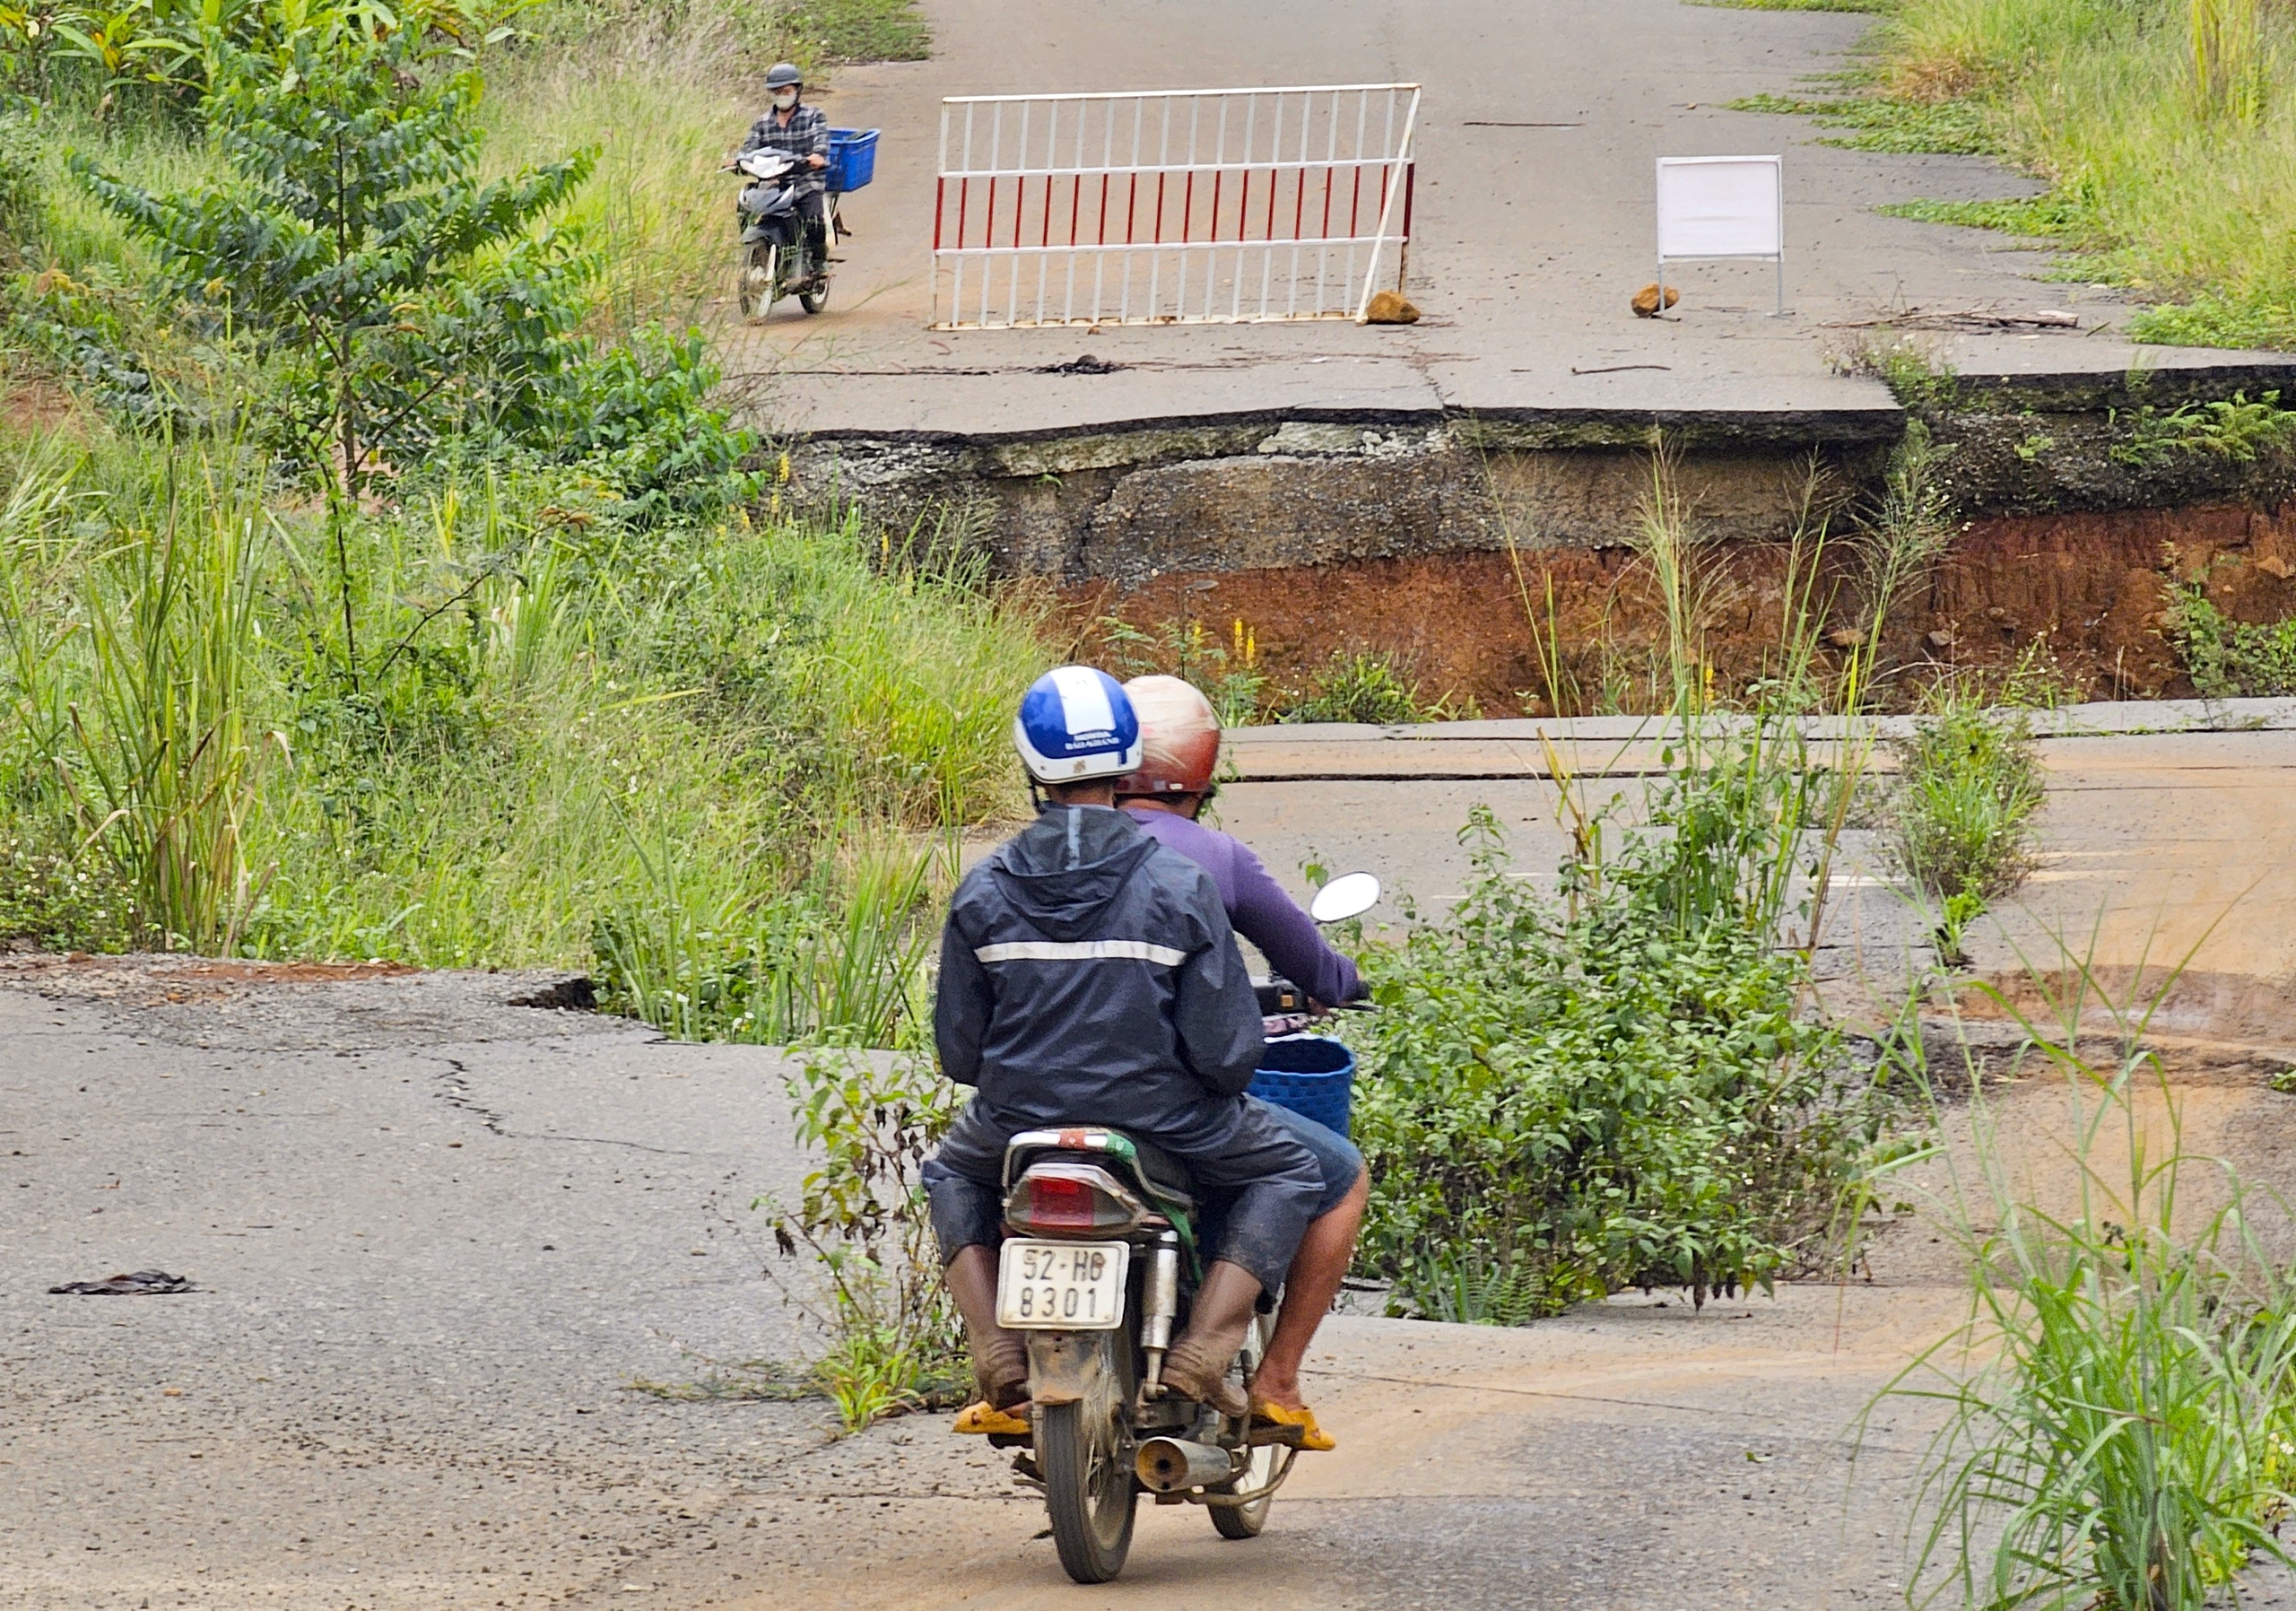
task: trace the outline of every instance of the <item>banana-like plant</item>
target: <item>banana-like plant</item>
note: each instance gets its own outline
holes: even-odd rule
[[[102,91],[107,98],[124,88],[139,86],[167,87],[180,82],[176,74],[186,64],[199,57],[196,43],[156,27],[149,0],[135,0],[120,11],[83,13],[57,17],[52,25],[59,41],[55,53],[62,58],[83,61],[102,74]]]

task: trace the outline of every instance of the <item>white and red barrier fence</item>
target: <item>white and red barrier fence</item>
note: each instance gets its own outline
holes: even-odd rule
[[[1394,84],[952,98],[944,102],[933,257],[933,324],[941,329],[1124,323],[1231,322],[1361,317],[1387,264],[1400,290],[1411,225],[1417,85]]]

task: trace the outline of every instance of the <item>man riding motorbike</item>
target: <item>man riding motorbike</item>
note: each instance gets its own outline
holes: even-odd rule
[[[810,283],[818,283],[826,274],[828,264],[824,177],[831,149],[829,125],[823,111],[801,103],[802,80],[798,68],[787,61],[773,65],[765,76],[773,108],[756,120],[740,149],[744,154],[764,147],[802,160],[792,187],[805,238]]]
[[[1124,684],[1141,725],[1142,763],[1117,784],[1117,804],[1151,836],[1192,859],[1212,875],[1235,932],[1256,945],[1275,971],[1297,984],[1319,1008],[1357,999],[1365,994],[1354,963],[1324,942],[1313,919],[1292,901],[1248,847],[1196,820],[1213,794],[1221,728],[1217,715],[1201,691],[1178,677],[1149,675]],[[1304,1117],[1279,1107],[1272,1111],[1315,1153],[1326,1190],[1322,1203],[1288,1272],[1276,1330],[1251,1382],[1256,1418],[1302,1429],[1301,1449],[1324,1450],[1335,1446],[1300,1399],[1297,1374],[1308,1347],[1342,1286],[1369,1200],[1362,1155],[1346,1138]]]
[[[1280,1285],[1324,1193],[1314,1155],[1265,1104],[1244,1095],[1265,1046],[1257,1001],[1212,875],[1148,834],[1114,805],[1116,781],[1142,764],[1138,722],[1122,687],[1100,671],[1072,665],[1046,675],[1027,693],[1014,727],[1015,745],[1043,801],[1036,821],[969,872],[953,896],[944,932],[934,1025],[943,1074],[978,1093],[923,1171],[949,1288],[967,1327],[980,1398],[959,1415],[956,1431],[1027,1435],[1028,1363],[1022,1338],[996,1325],[997,1247],[1001,1240],[1003,1156],[1009,1137],[1023,1129],[1086,1124],[1119,1128],[1181,1157],[1201,1190],[1222,1200],[1221,1227],[1186,1327],[1165,1355],[1161,1380],[1170,1389],[1235,1416],[1250,1411],[1223,1380],[1264,1293]]]

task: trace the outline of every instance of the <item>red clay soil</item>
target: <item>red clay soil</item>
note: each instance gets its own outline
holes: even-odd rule
[[[1163,644],[1167,667],[1216,681],[1239,622],[1249,630],[1277,701],[1309,686],[1335,653],[1386,652],[1425,701],[1469,700],[1489,716],[1650,707],[1665,644],[1664,621],[1647,570],[1628,549],[1526,551],[1518,569],[1505,552],[1470,551],[1302,569],[1168,573],[1128,593],[1104,583],[1065,595],[1080,619],[1118,618]],[[1909,697],[1931,671],[1962,668],[2001,674],[2021,664],[2065,700],[2189,696],[2192,691],[2163,632],[2174,584],[2205,580],[2216,605],[2235,621],[2266,622],[2296,615],[2296,515],[2231,506],[1988,518],[1969,523],[1911,599],[1900,603],[1888,647],[1916,675],[1899,682]],[[1788,556],[1781,545],[1710,550],[1705,566],[1707,651],[1718,692],[1736,694],[1776,666]],[[1829,578],[1839,617],[1849,615],[1853,592]],[[1178,650],[1193,625],[1202,628],[1192,666]]]

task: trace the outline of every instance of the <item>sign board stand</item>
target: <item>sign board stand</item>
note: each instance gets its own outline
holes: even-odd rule
[[[1784,314],[1782,158],[1772,155],[1657,159],[1657,285],[1659,311],[1665,307],[1665,268],[1668,261],[1736,258],[1770,259],[1777,265],[1777,315]]]

